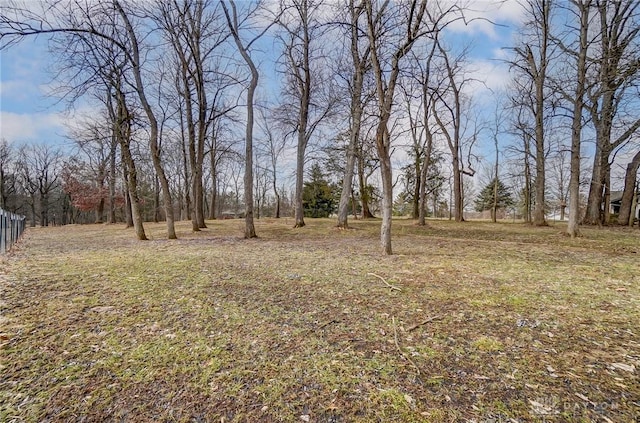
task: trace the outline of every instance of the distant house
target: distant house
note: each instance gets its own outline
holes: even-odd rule
[[[611,191],[610,196],[610,210],[611,214],[619,214],[621,206],[623,191]],[[635,218],[640,219],[640,195],[636,194],[637,195],[636,208],[634,214]]]

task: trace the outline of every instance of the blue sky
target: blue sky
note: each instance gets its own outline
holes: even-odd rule
[[[53,81],[49,69],[52,64],[47,49],[47,39],[43,37],[27,39],[22,43],[7,50],[0,51],[0,137],[12,143],[37,142],[48,142],[62,145],[68,142],[64,139],[66,125],[73,120],[73,115],[64,112],[64,104],[59,103],[55,97],[50,96]],[[486,17],[506,26],[494,26],[486,21],[478,20],[467,26],[460,23],[450,29],[455,33],[454,38],[463,42],[472,41],[474,48],[471,55],[478,79],[485,80],[489,87],[496,88],[508,79],[508,71],[506,66],[498,61],[505,53],[500,48],[511,45],[512,34],[521,17],[521,7],[513,0],[509,0],[498,7],[499,2],[488,0],[473,0],[470,5],[478,12],[468,12],[468,15]],[[484,87],[477,87],[482,91]]]
[[[65,116],[62,112],[63,108],[54,97],[49,95],[51,85],[51,76],[48,71],[50,64],[45,37],[26,39],[22,44],[0,51],[0,136],[10,142],[51,142],[58,143],[63,142]]]

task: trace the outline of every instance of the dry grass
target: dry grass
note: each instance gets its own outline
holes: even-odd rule
[[[261,220],[257,223],[258,240],[242,240],[242,221],[213,221],[202,233],[190,233],[188,223],[178,225],[178,241],[163,240],[164,225],[146,225],[152,241],[138,242],[121,226],[76,226],[30,230],[11,255],[1,259],[0,348],[0,421],[34,422],[49,421],[366,422],[395,421],[558,422],[571,421],[632,422],[640,420],[640,230],[586,229],[584,239],[564,238],[561,227],[533,228],[517,224],[431,222],[427,229],[406,221],[394,222],[394,257],[378,255],[378,222],[352,222],[354,230],[336,230],[330,220],[309,220],[306,228],[292,229],[292,221]]]

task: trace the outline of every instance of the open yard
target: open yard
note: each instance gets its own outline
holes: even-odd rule
[[[188,222],[177,225],[179,240],[164,240],[164,224],[146,224],[151,241],[140,242],[122,226],[95,225],[31,229],[8,256],[0,257],[0,422],[21,422],[423,422],[636,422],[640,420],[640,230],[584,228],[585,237],[573,240],[563,235],[564,226],[533,228],[519,224],[431,222],[429,228],[416,227],[412,221],[394,221],[394,257],[379,256],[379,221],[352,221],[353,230],[335,230],[333,221],[309,219],[303,229],[292,229],[293,220],[257,220],[258,239],[242,240],[242,220],[211,221],[201,233],[192,233]]]

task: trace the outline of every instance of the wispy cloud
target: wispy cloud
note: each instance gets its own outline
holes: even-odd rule
[[[524,14],[524,9],[518,0],[506,0],[502,1],[490,0],[468,0],[463,6],[465,19],[456,21],[447,28],[454,32],[476,35],[484,35],[493,40],[499,39],[500,37],[497,25],[516,24],[522,22]]]
[[[50,142],[59,143],[64,136],[68,117],[61,113],[54,112],[46,113],[19,113],[0,111],[0,137],[5,139],[9,142],[13,143],[34,142]]]

